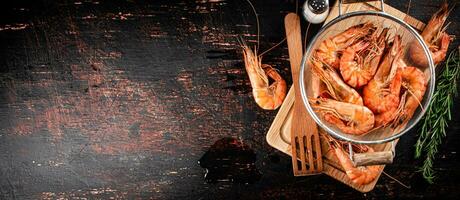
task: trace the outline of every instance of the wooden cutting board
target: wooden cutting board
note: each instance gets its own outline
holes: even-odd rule
[[[291,87],[270,128],[266,136],[267,142],[275,148],[289,155],[291,150],[290,142],[291,134],[291,129],[292,111],[294,100],[294,89]],[[357,185],[351,182],[337,161],[337,159],[333,153],[329,151],[327,145],[324,141],[322,144],[322,149],[324,165],[324,173],[341,182],[361,192],[367,192],[372,190],[375,186],[384,168],[384,164],[380,166],[378,177],[371,183],[364,185]],[[385,5],[385,11],[390,14],[406,22],[416,29],[419,30],[423,29],[425,25],[421,22],[392,7]],[[363,10],[378,10],[380,7],[380,2],[371,2],[367,3],[362,3],[346,4],[342,6],[342,11],[346,13]],[[386,144],[370,145],[377,151],[387,151],[391,149],[391,143],[384,143]],[[338,3],[332,7],[326,22],[328,22],[338,16]],[[325,134],[324,130],[320,129],[320,134]],[[396,139],[393,144],[396,145],[397,141]]]

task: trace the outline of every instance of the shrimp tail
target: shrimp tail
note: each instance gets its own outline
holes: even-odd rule
[[[262,67],[267,75],[272,79],[275,81],[269,86],[269,91],[272,91],[274,100],[273,101],[274,103],[273,108],[275,109],[281,105],[286,95],[287,91],[287,86],[285,81],[273,67],[269,65],[264,64]]]
[[[446,32],[446,27],[449,25],[444,25],[450,12],[452,11],[453,7],[449,9],[447,3],[444,3],[441,7],[432,17],[425,27],[421,34],[422,37],[426,44],[427,44],[432,55],[432,59],[435,65],[440,63],[445,59],[448,47],[450,42],[453,38],[449,36]],[[423,50],[419,44],[415,42],[411,44],[409,54],[412,61],[416,64],[424,67],[428,65],[428,60]]]
[[[445,58],[447,53],[448,47],[452,39],[447,33],[442,33],[441,39],[440,46],[439,50],[432,53],[432,58],[434,63],[438,63],[442,62]]]
[[[334,152],[338,159],[345,172],[352,182],[358,185],[364,185],[369,183],[375,180],[379,173],[379,166],[374,165],[374,166],[359,167],[355,167],[349,156],[350,155],[347,155],[343,149],[343,148],[338,147],[334,147]],[[372,148],[368,147],[368,151],[373,151]]]

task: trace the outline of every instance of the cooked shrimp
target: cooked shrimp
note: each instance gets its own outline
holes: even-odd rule
[[[333,67],[338,70],[340,62],[339,56],[340,51],[354,43],[357,40],[367,35],[372,33],[375,29],[374,25],[371,23],[365,23],[353,26],[341,33],[332,37],[328,38],[321,42],[319,46],[315,52],[315,57],[316,57],[328,65]]]
[[[425,93],[427,85],[427,80],[425,74],[419,69],[415,67],[410,66],[402,68],[402,87],[406,89],[405,93],[408,95],[404,95],[405,99],[402,108],[401,112],[398,114],[397,123],[403,126],[407,124],[407,123],[412,117],[417,108],[421,106],[421,102]]]
[[[445,31],[446,27],[444,24],[450,12],[448,8],[448,4],[444,3],[438,11],[433,15],[428,23],[425,27],[421,34],[421,35],[425,42],[428,46],[431,52],[432,58],[435,65],[441,62],[445,59],[449,44],[452,39]],[[424,51],[418,43],[413,43],[410,47],[409,54],[411,58],[414,63],[420,66],[428,66],[428,60],[425,55]]]
[[[397,73],[399,65],[397,61],[401,55],[401,48],[400,37],[396,36],[391,47],[390,47],[372,80],[363,88],[363,93],[364,105],[365,105],[376,114],[384,113],[385,112],[390,111],[398,107],[400,90],[401,86],[401,82],[400,73]]]
[[[373,36],[369,41],[365,40],[362,40],[351,46],[345,49],[342,56],[340,60],[340,71],[343,78],[346,83],[351,86],[355,88],[361,87],[367,84],[371,80],[374,75],[376,71],[385,47],[386,42],[385,42],[387,33],[389,29],[385,28],[382,32],[379,37]],[[365,55],[363,58],[361,54]]]
[[[384,97],[387,100],[383,101],[387,104],[386,105],[382,107],[385,108],[375,115],[375,123],[376,127],[386,126],[395,119],[395,118],[401,109],[400,101],[400,97],[399,97],[402,81],[401,71],[402,70],[398,69],[395,76],[394,77],[393,81],[391,82],[388,90],[390,91],[389,94]]]
[[[375,180],[375,179],[379,174],[380,169],[378,165],[368,166],[363,166],[355,167],[349,156],[347,151],[345,147],[348,146],[348,143],[337,140],[328,135],[322,135],[328,142],[329,147],[331,148],[334,155],[337,156],[339,163],[345,171],[345,172],[352,182],[358,185],[364,185],[369,183]],[[374,152],[374,149],[369,146],[365,145],[352,144],[352,150],[360,153],[367,152]]]
[[[338,128],[345,133],[350,134],[357,135],[361,135],[366,133],[373,128],[374,124],[374,114],[365,106],[342,102],[330,99],[322,98],[312,98],[314,99],[309,99],[310,103],[314,110],[318,113],[328,122],[335,125]]]
[[[268,110],[273,110],[278,108],[282,103],[286,95],[286,88],[287,88],[285,80],[278,74],[278,72],[269,65],[265,64],[261,64],[261,58],[256,55],[246,44],[242,44],[245,67],[249,77],[253,90],[252,92],[256,102],[261,108]],[[269,83],[268,76],[275,81],[269,86]]]
[[[340,60],[340,72],[342,76],[344,81],[349,85],[355,88],[359,87],[366,84],[372,77],[372,74],[364,69],[363,68],[363,60],[358,54],[359,51],[363,51],[370,43],[367,41],[361,40],[355,44],[345,49],[342,56]]]
[[[335,70],[329,66],[319,61],[314,58],[310,59],[310,65],[313,72],[316,75],[324,82],[330,94],[330,96],[336,100],[340,101],[359,105],[363,105],[363,100],[360,95],[357,91],[346,84]]]
[[[347,175],[351,180],[354,183],[358,185],[364,185],[369,183],[373,181],[379,174],[379,166],[377,165],[367,166],[363,166],[355,167],[350,159],[349,155],[344,152],[343,148],[338,147],[334,148],[334,152],[338,159],[341,165],[344,169]],[[370,147],[368,147],[368,152],[374,152],[374,150]]]

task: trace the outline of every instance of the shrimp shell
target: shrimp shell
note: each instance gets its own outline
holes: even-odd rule
[[[338,101],[330,99],[322,98],[313,98],[309,100],[311,105],[315,111],[321,115],[328,122],[335,125],[338,128],[345,133],[349,134],[358,135],[362,135],[368,133],[374,126],[374,115],[371,110],[364,106],[348,103]]]
[[[262,108],[268,110],[273,110],[278,108],[282,103],[286,95],[287,87],[285,80],[281,77],[275,69],[269,65],[265,64],[261,64],[261,58],[256,55],[246,44],[242,44],[244,60],[245,64],[245,68],[250,80],[252,88],[253,88],[252,92],[255,100],[258,105]],[[270,85],[268,78],[269,77],[275,81]]]
[[[425,74],[419,69],[416,67],[409,66],[402,68],[402,82],[403,88],[406,88],[406,93],[402,109],[400,113],[398,113],[397,119],[397,123],[400,123],[400,127],[405,126],[412,117],[418,107],[421,106],[421,102],[425,93],[427,86],[427,80]]]
[[[425,42],[428,46],[432,55],[432,58],[435,65],[441,63],[445,58],[447,53],[448,47],[452,39],[445,31],[447,25],[444,26],[446,20],[451,10],[448,9],[448,4],[444,3],[438,11],[432,16],[430,20],[425,27],[421,34],[421,35]],[[409,51],[409,56],[414,63],[419,66],[428,66],[428,59],[420,44],[415,42],[411,44]]]
[[[331,67],[313,58],[310,63],[311,68],[313,73],[321,79],[325,84],[329,91],[331,96],[336,100],[350,103],[359,105],[363,105],[363,100],[359,93],[344,82],[338,73]]]
[[[340,51],[352,44],[357,40],[363,37],[372,33],[375,29],[374,25],[369,22],[367,23],[359,24],[351,27],[344,31],[332,37],[326,39],[321,42],[318,47],[315,51],[315,57],[316,57],[328,65],[334,67],[332,68],[338,69],[340,64]]]
[[[379,166],[377,165],[367,166],[363,166],[355,167],[350,159],[349,155],[345,153],[343,149],[339,147],[335,147],[337,148],[333,148],[334,152],[338,159],[341,165],[352,182],[358,185],[364,185],[369,183],[373,181],[379,174]],[[374,152],[374,150],[370,147],[368,147],[368,152]]]
[[[348,178],[355,184],[359,185],[363,185],[368,184],[375,180],[380,173],[380,166],[376,165],[370,166],[363,166],[355,167],[348,154],[344,147],[348,146],[349,143],[343,142],[331,137],[331,136],[322,134],[324,135],[320,135],[326,140],[329,147],[337,158],[341,167],[343,168]],[[361,153],[366,152],[374,152],[373,148],[367,145],[351,144],[352,148],[352,151]]]
[[[353,45],[345,49],[342,56],[340,60],[340,72],[345,82],[349,85],[355,88],[361,87],[367,84],[373,77],[377,69],[381,59],[386,44],[385,40],[389,29],[385,27],[378,37],[377,36],[376,32],[371,36],[370,40],[364,39],[359,41]]]
[[[400,37],[396,36],[391,47],[384,57],[384,58],[377,71],[374,77],[363,89],[363,96],[364,104],[372,111],[377,114],[385,112],[390,111],[398,107],[399,103],[399,98],[401,83],[400,73],[398,73],[399,62],[397,62],[401,56],[401,46]]]

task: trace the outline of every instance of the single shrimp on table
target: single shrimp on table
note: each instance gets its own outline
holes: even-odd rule
[[[451,10],[448,9],[448,4],[444,3],[438,11],[432,16],[430,20],[422,31],[421,35],[423,39],[428,46],[431,53],[432,59],[435,65],[441,62],[445,59],[448,47],[452,39],[445,31],[447,26],[444,25],[449,14]],[[428,66],[428,58],[419,43],[415,42],[410,45],[409,55],[412,61],[416,64],[424,67]]]
[[[360,105],[363,105],[363,100],[359,93],[344,82],[340,76],[335,69],[324,63],[314,58],[312,58],[309,63],[311,67],[312,72],[325,84],[331,97],[339,101]]]
[[[378,37],[376,30],[369,40],[364,38],[353,45],[345,49],[340,60],[340,72],[345,82],[349,85],[355,88],[361,87],[365,85],[371,80],[375,73],[377,69],[385,47],[387,34],[389,29],[385,27]]]
[[[401,88],[401,73],[399,69],[400,62],[396,62],[401,58],[402,52],[401,41],[399,35],[394,38],[393,42],[386,53],[374,77],[363,89],[363,95],[364,105],[365,105],[376,114],[376,127],[385,126],[394,119],[395,115],[390,114],[397,111],[400,99],[399,97]]]
[[[256,102],[261,108],[268,110],[273,110],[278,108],[282,103],[286,95],[287,86],[285,81],[278,73],[274,68],[269,65],[261,63],[261,57],[257,56],[246,44],[242,44],[245,67],[249,77],[252,88],[252,92]],[[269,77],[275,81],[270,85],[268,77]]]
[[[324,40],[320,43],[318,48],[315,51],[315,55],[314,55],[317,59],[321,59],[326,64],[338,70],[340,62],[340,54],[344,49],[352,44],[359,39],[370,34],[372,34],[375,29],[374,24],[370,23],[365,23],[356,25],[349,28],[343,32],[331,37]]]
[[[379,165],[365,166],[361,166],[355,167],[346,149],[347,149],[348,143],[343,142],[335,139],[329,136],[324,135],[329,142],[328,143],[333,153],[338,159],[340,165],[344,169],[347,176],[354,183],[358,185],[364,185],[370,183],[375,180],[378,175],[379,175],[380,169]],[[357,151],[359,153],[370,152],[368,153],[374,152],[374,149],[366,145],[351,144],[353,151]]]
[[[326,121],[334,125],[338,128],[345,133],[349,134],[358,135],[362,135],[368,133],[374,126],[374,115],[371,110],[364,106],[323,98],[313,98],[309,100],[310,104],[317,114],[318,114]]]

